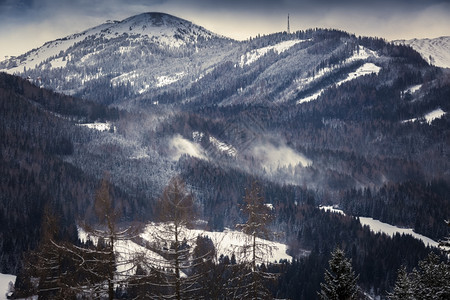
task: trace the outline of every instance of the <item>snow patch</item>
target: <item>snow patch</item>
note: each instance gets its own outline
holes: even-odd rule
[[[370,230],[375,233],[383,233],[389,236],[395,236],[398,232],[401,236],[401,234],[410,235],[415,238],[422,241],[426,246],[438,247],[439,243],[427,237],[420,234],[414,232],[413,229],[407,228],[402,228],[379,221],[369,217],[359,217],[361,225],[365,226],[369,226]],[[338,209],[334,206],[319,206],[319,210],[320,209],[334,213],[338,213],[344,215],[346,214],[342,210]]]
[[[296,104],[299,104],[316,100],[324,91],[326,89],[322,89],[317,92],[307,97],[301,99],[296,102]]]
[[[0,300],[9,299],[6,297],[11,295],[9,293],[10,283],[14,284],[16,280],[16,276],[14,275],[4,274],[0,273]]]
[[[297,39],[295,40],[284,41],[274,45],[268,46],[261,48],[252,50],[248,52],[241,56],[239,65],[242,69],[245,65],[249,65],[255,62],[259,59],[265,55],[270,51],[274,51],[278,54],[280,54],[286,51],[295,45],[302,42],[304,42],[307,40],[301,40]]]
[[[215,138],[211,136],[210,135],[209,140],[219,151],[220,151],[230,156],[235,157],[237,154],[237,149],[230,145]]]
[[[88,128],[103,132],[106,131],[110,131],[112,127],[114,130],[115,128],[116,127],[112,124],[108,122],[107,123],[95,122],[96,123],[91,123],[77,124],[80,126],[88,127]]]
[[[186,75],[185,72],[180,72],[173,75],[161,76],[158,77],[157,80],[156,86],[159,87],[163,87],[169,85],[178,81]]]
[[[420,234],[414,232],[413,229],[407,228],[402,228],[388,224],[372,218],[364,217],[359,217],[360,221],[363,226],[369,226],[371,230],[376,233],[380,232],[390,236],[396,235],[397,233],[401,234],[410,235],[417,239],[421,240],[425,245],[433,247],[438,247],[439,243],[427,237]]]
[[[404,93],[408,93],[413,94],[419,90],[420,90],[420,89],[422,86],[422,84],[417,84],[419,85],[415,85],[410,87],[404,91]]]
[[[438,119],[445,115],[447,113],[440,108],[437,109],[432,111],[428,113],[424,116],[425,119],[428,124],[431,124],[433,120]]]
[[[444,111],[440,108],[438,108],[426,114],[421,118],[414,118],[406,120],[403,120],[402,123],[414,122],[416,121],[425,122],[429,124],[430,124],[436,119],[437,119],[441,118],[447,113]]]
[[[337,208],[337,206],[324,206],[320,205],[319,208],[319,209],[329,212],[336,213],[340,214],[345,215],[345,214],[342,210]]]
[[[330,67],[326,67],[319,70],[314,75],[309,77],[296,79],[294,82],[297,86],[297,91],[300,91],[306,88],[311,83],[320,79],[337,69],[341,66],[332,66]],[[362,76],[374,73],[378,74],[381,69],[380,67],[372,63],[365,63],[355,71],[348,74],[346,79],[340,81],[335,84],[339,86],[344,83]],[[359,46],[358,50],[354,51],[353,55],[345,60],[341,65],[346,65],[353,62],[367,59],[372,57],[375,58],[379,57],[377,53],[373,51],[362,46]],[[317,99],[326,89],[321,89],[315,93],[299,100],[295,103],[299,104],[312,101]]]
[[[62,68],[66,67],[67,63],[67,60],[66,60],[62,57],[55,59],[50,62],[52,70],[53,69],[58,68]]]
[[[251,253],[244,254],[239,252],[239,248],[248,243],[251,237],[241,232],[228,229],[226,229],[222,232],[214,232],[196,229],[189,229],[184,228],[181,233],[180,241],[181,240],[185,239],[192,244],[197,236],[206,236],[210,238],[216,247],[217,257],[218,257],[222,254],[231,258],[232,255],[235,254],[237,261],[249,260],[251,257]],[[292,258],[290,255],[286,254],[287,249],[287,245],[258,238],[256,242],[273,247],[272,253],[267,253],[264,257],[266,262],[273,262],[278,261],[281,259],[291,260]],[[155,240],[155,236],[154,232],[161,232],[158,228],[162,224],[155,224],[153,223],[148,225],[140,236],[151,244]]]
[[[378,74],[382,68],[372,63],[366,63],[360,67],[354,72],[352,72],[348,74],[346,79],[340,81],[335,85],[339,86],[346,82],[357,78],[365,75],[374,74]]]

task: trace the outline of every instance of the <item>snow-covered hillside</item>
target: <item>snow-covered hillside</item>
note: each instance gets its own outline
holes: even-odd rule
[[[450,68],[450,36],[441,37],[432,39],[421,39],[401,40],[393,41],[397,44],[401,44],[410,45],[414,49],[421,54],[424,59],[431,64],[436,66],[446,68]]]
[[[397,234],[401,234],[410,235],[415,238],[422,241],[425,245],[433,247],[438,247],[439,243],[423,235],[419,234],[415,232],[410,228],[401,228],[397,226],[391,225],[372,218],[366,217],[359,217],[361,225],[365,226],[369,226],[371,231],[376,233],[380,232],[389,236],[393,236]],[[344,215],[346,214],[341,210],[332,206],[320,206],[319,208],[323,210],[328,211],[332,213],[338,213]]]
[[[242,232],[226,229],[222,232],[214,232],[196,229],[188,229],[184,228],[181,232],[180,240],[186,240],[191,247],[196,247],[193,243],[198,236],[209,237],[213,243],[216,249],[217,259],[221,255],[230,257],[234,254],[238,261],[247,261],[251,259],[251,252],[243,253],[241,250],[243,245],[250,242],[251,238]],[[140,254],[145,256],[150,259],[156,259],[161,262],[165,261],[160,255],[130,240],[124,241],[116,241],[116,250],[119,261],[126,262],[130,261],[132,257]],[[256,242],[270,246],[273,251],[261,254],[265,262],[277,262],[280,260],[292,260],[291,256],[287,254],[287,245],[258,238]],[[158,237],[161,238],[160,234],[164,231],[161,224],[149,223],[140,235],[143,241],[151,245],[157,242],[156,238],[158,232]],[[83,229],[79,228],[79,238],[83,241],[90,240],[95,243],[97,242],[96,238],[88,235]],[[174,237],[166,236],[167,240],[169,241]],[[124,265],[119,263],[124,269],[128,269]]]
[[[187,44],[194,43],[200,40],[207,40],[218,36],[209,31],[188,21],[169,15],[161,13],[146,13],[128,18],[122,21],[110,21],[82,32],[75,34],[53,41],[48,42],[41,47],[33,50],[17,58],[10,58],[5,65],[0,71],[5,71],[11,74],[18,73],[35,68],[44,62],[48,62],[51,68],[56,68],[65,67],[70,57],[60,55],[78,43],[89,40],[100,40],[104,41],[113,39],[122,36],[136,36],[140,39],[149,39],[154,43],[166,46],[170,48],[178,48]],[[131,51],[130,47],[120,47],[120,52],[122,53]],[[92,53],[85,57],[85,61]]]

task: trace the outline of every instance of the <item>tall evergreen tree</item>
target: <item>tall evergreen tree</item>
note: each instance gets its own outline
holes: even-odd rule
[[[325,282],[321,284],[321,290],[318,294],[321,300],[344,300],[357,299],[358,291],[357,281],[359,276],[355,276],[350,260],[345,257],[344,251],[337,247],[331,254],[331,258],[329,261],[329,270],[326,270],[325,275]]]
[[[408,299],[412,300],[416,299],[415,296],[415,286],[413,281],[408,275],[406,268],[403,265],[399,270],[396,282],[392,293],[390,294],[389,295],[389,299],[395,300],[399,300]]]

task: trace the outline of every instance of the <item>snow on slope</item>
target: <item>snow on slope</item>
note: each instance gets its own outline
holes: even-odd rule
[[[191,243],[195,240],[197,236],[206,236],[210,238],[215,245],[218,258],[221,254],[230,256],[234,253],[238,262],[244,260],[249,260],[251,253],[247,253],[245,256],[239,254],[239,248],[249,241],[250,237],[242,232],[226,229],[222,232],[214,232],[196,229],[186,230],[188,229],[182,231],[182,235],[179,240],[186,238],[186,240]],[[273,251],[264,256],[264,260],[267,262],[274,262],[283,259],[291,260],[292,258],[290,255],[286,254],[287,249],[287,245],[257,238],[257,242],[265,244],[273,247]],[[154,232],[159,230],[158,227],[162,225],[151,223],[153,224],[148,224],[144,231],[140,236],[145,240],[151,243],[156,240]]]
[[[209,138],[210,143],[211,143],[220,151],[230,156],[235,157],[237,154],[237,149],[231,145],[230,145],[215,138],[211,136]]]
[[[348,74],[346,79],[340,81],[335,84],[338,86],[346,82],[357,78],[366,75],[374,73],[378,74],[381,69],[380,67],[372,63],[366,63],[355,71]],[[303,90],[305,88],[310,84],[315,81],[316,81],[329,74],[333,71],[339,68],[337,65],[333,67],[328,67],[321,69],[313,76],[296,80],[297,87],[297,91]],[[362,60],[362,61],[366,60],[371,57],[375,58],[379,57],[376,52],[375,52],[360,45],[358,51],[355,51],[352,56],[346,59],[343,63],[343,65],[353,62]],[[312,94],[297,101],[296,103],[299,104],[312,101],[317,99],[326,89],[326,88],[318,91]]]
[[[186,240],[191,247],[195,247],[194,242],[198,236],[208,236],[214,244],[217,254],[217,259],[222,254],[230,257],[235,254],[237,261],[247,261],[251,259],[251,253],[244,254],[239,251],[240,248],[251,240],[250,236],[238,231],[226,229],[222,232],[214,232],[196,229],[189,229],[183,228],[179,237],[180,240]],[[130,240],[121,241],[119,239],[116,243],[115,252],[117,252],[118,271],[123,274],[134,274],[134,266],[130,263],[133,259],[143,255],[152,261],[157,263],[162,267],[169,267],[166,260],[160,255]],[[293,258],[286,253],[287,249],[287,245],[257,238],[257,242],[272,247],[273,252],[264,254],[264,262],[277,262],[283,259],[290,260]],[[164,238],[162,235],[167,231],[162,228],[163,224],[149,223],[140,235],[142,239],[150,245],[154,245],[157,241],[155,237],[157,232],[159,237]],[[97,243],[97,239],[88,235],[83,229],[78,228],[78,234],[81,241],[91,240],[94,244]],[[173,240],[173,236],[164,237],[168,241]]]
[[[361,225],[365,226],[369,226],[371,231],[376,233],[380,232],[385,234],[389,236],[393,236],[397,234],[397,233],[401,234],[410,235],[415,238],[422,241],[426,245],[433,247],[438,247],[439,243],[427,237],[420,234],[414,232],[413,229],[407,228],[402,228],[388,224],[372,218],[366,217],[359,217]],[[332,206],[319,206],[320,209],[334,213],[338,213],[344,215],[346,214],[343,211]]]
[[[404,91],[404,93],[408,93],[413,94],[417,92],[422,86],[422,84],[417,84],[419,85],[414,85],[408,88]]]
[[[7,298],[7,294],[9,291],[9,285],[11,281],[13,285],[15,283],[16,277],[15,275],[3,274],[0,273],[0,300],[8,299]]]
[[[178,81],[186,75],[185,72],[181,72],[177,73],[173,74],[175,75],[171,75],[161,76],[157,78],[157,82],[156,86],[159,87],[161,87],[166,86]]]
[[[422,39],[400,40],[394,41],[394,43],[399,44],[403,44],[411,46],[415,50],[420,53],[423,58],[429,63],[436,66],[446,68],[450,68],[450,36],[431,39]]]
[[[245,65],[249,65],[255,62],[259,59],[265,55],[270,51],[273,51],[279,54],[280,54],[286,51],[292,47],[297,44],[306,41],[297,39],[295,40],[290,40],[281,42],[275,45],[268,46],[261,48],[252,50],[248,52],[241,56],[239,65],[242,69]]]
[[[77,124],[80,126],[89,127],[87,128],[93,129],[99,131],[108,131],[112,129],[110,128],[115,128],[115,126],[108,122],[104,123],[100,122],[95,122],[97,123],[87,123]]]
[[[354,72],[349,73],[346,79],[340,81],[335,85],[339,86],[346,82],[357,78],[362,76],[367,75],[374,73],[374,74],[378,74],[381,69],[382,68],[372,63],[366,63],[360,67]]]
[[[173,48],[178,48],[189,43],[193,43],[200,39],[207,40],[217,36],[209,31],[188,21],[169,15],[161,13],[145,13],[120,21],[108,22],[77,34],[71,35],[67,37],[46,43],[40,48],[34,49],[22,56],[9,60],[16,66],[0,70],[12,74],[22,72],[26,69],[33,69],[38,65],[49,60],[52,69],[65,66],[66,61],[63,61],[58,55],[76,44],[88,38],[103,39],[107,40],[124,35],[138,35],[144,38],[151,39],[153,42]],[[124,52],[131,50],[121,47],[119,51]],[[84,60],[89,59],[86,56]]]
[[[384,233],[387,235],[393,236],[397,234],[397,233],[401,234],[410,235],[417,239],[421,240],[424,244],[433,247],[438,247],[439,243],[427,237],[420,234],[416,233],[410,228],[402,228],[388,224],[372,218],[364,217],[359,217],[361,223],[364,227],[366,225],[370,227],[371,231]]]
[[[417,121],[418,120],[423,120],[427,123],[430,124],[436,119],[438,119],[442,117],[447,113],[440,108],[438,108],[426,114],[421,118],[414,118],[402,121],[402,123],[413,122]]]

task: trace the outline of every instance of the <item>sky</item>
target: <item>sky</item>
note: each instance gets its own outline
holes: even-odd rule
[[[242,40],[258,35],[283,31],[287,30],[287,17],[289,13],[291,31],[302,30],[319,27],[340,29],[357,35],[379,37],[389,40],[420,38],[433,38],[443,36],[450,36],[450,0],[284,0],[106,0],[0,0],[0,61],[7,56],[16,56],[38,47],[49,41],[82,31],[110,20],[120,20],[144,12],[165,12],[190,21],[216,33],[232,38]]]

